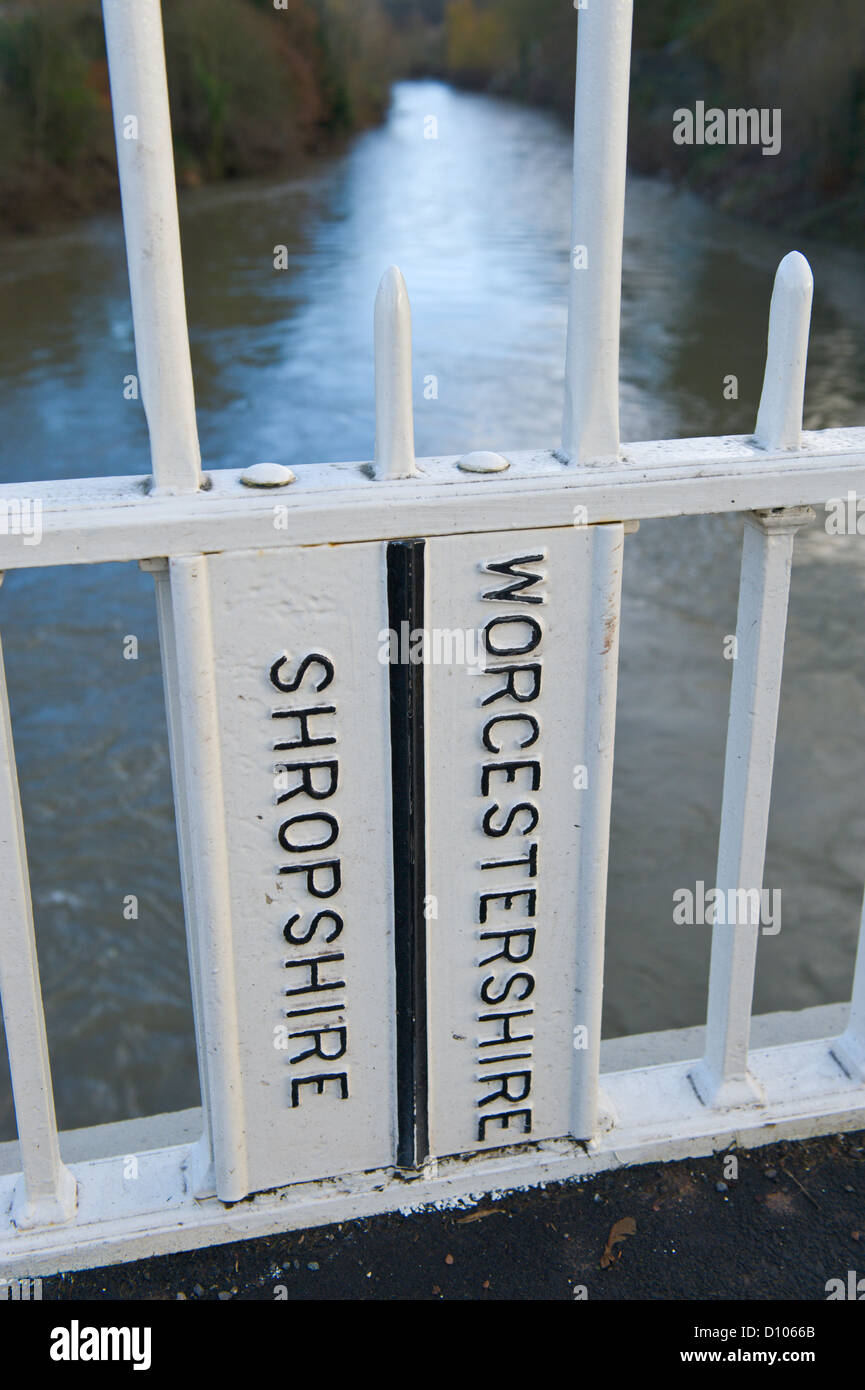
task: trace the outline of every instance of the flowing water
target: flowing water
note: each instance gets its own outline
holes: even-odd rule
[[[181,200],[185,270],[204,467],[235,467],[270,458],[299,468],[311,461],[369,459],[373,445],[372,303],[380,273],[394,261],[404,270],[413,302],[418,453],[557,446],[560,436],[569,234],[571,134],[552,116],[430,82],[398,85],[387,122],[298,180],[197,190]],[[152,582],[133,565],[9,572],[0,595],[0,614],[21,779],[46,1012],[61,1127],[69,1127],[197,1104],[198,1094]],[[605,1035],[701,1022],[705,1007],[709,929],[672,924],[673,890],[713,880],[731,663],[724,659],[724,636],[734,632],[741,520],[721,517],[648,522],[627,541],[607,946]],[[766,882],[782,891],[782,931],[761,941],[755,1003],[760,1012],[848,998],[865,863],[865,540],[827,536],[821,519],[797,540]],[[630,179],[624,264],[621,426],[624,440],[751,431],[756,416],[772,274],[790,239],[724,219],[662,181]],[[124,380],[136,367],[119,215],[0,248],[0,481],[149,472],[141,403],[124,399]],[[805,425],[812,427],[865,423],[865,256],[804,244],[817,280]],[[0,1073],[0,1138],[15,1134],[6,1075]],[[724,399],[724,377],[737,375],[738,400]],[[289,269],[274,270],[273,249],[285,245]]]

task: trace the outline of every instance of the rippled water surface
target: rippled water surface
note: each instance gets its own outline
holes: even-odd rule
[[[185,268],[204,466],[370,458],[373,438],[372,303],[382,269],[398,262],[413,296],[418,451],[421,455],[559,444],[569,235],[570,135],[552,116],[429,83],[399,85],[387,123],[299,180],[196,191],[182,201]],[[152,582],[132,565],[10,572],[0,594],[0,614],[19,762],[59,1121],[64,1128],[194,1104],[198,1097]],[[671,925],[673,889],[713,879],[730,666],[722,657],[724,635],[734,631],[741,521],[726,517],[646,523],[627,543],[608,929],[605,1033],[700,1023],[705,1009],[708,931]],[[761,942],[756,997],[759,1012],[848,998],[865,860],[865,621],[865,541],[828,537],[819,523],[797,541],[766,883],[782,890],[783,930]],[[725,220],[660,181],[630,180],[624,267],[622,425],[624,439],[751,431],[756,415],[772,276],[789,238]],[[148,472],[147,437],[140,405],[123,399],[123,380],[135,365],[120,217],[112,217],[0,248],[0,480]],[[817,280],[805,424],[809,427],[865,423],[865,258],[805,244]],[[1,1137],[14,1134],[8,1088],[0,1077]],[[289,270],[273,271],[273,246],[288,247]],[[439,140],[423,140],[426,114],[438,116]],[[723,378],[738,376],[739,400],[724,400]],[[138,637],[139,660],[124,660],[125,637]],[[438,399],[424,399],[423,380],[438,377]],[[123,916],[129,894],[138,898],[138,918]]]

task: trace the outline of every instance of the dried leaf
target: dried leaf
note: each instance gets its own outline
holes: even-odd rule
[[[631,1217],[624,1217],[617,1221],[611,1228],[600,1263],[601,1269],[606,1269],[616,1262],[619,1256],[614,1250],[615,1245],[623,1241],[629,1236],[635,1234],[637,1229],[636,1221]]]
[[[503,1209],[485,1209],[472,1212],[467,1215],[457,1219],[456,1224],[465,1224],[479,1220],[491,1215],[498,1214],[507,1214]]]

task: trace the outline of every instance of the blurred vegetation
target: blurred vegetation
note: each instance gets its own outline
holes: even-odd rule
[[[379,0],[281,0],[277,10],[272,0],[163,0],[163,16],[178,178],[184,184],[278,170],[316,152],[350,131],[381,118],[396,70],[392,26]],[[0,226],[20,231],[103,205],[116,189],[116,164],[100,0],[31,0],[0,6]]]
[[[631,97],[631,160],[638,169],[666,172],[714,198],[728,210],[769,222],[782,221],[798,230],[842,237],[862,243],[865,224],[865,0],[694,0],[635,0],[633,79]],[[569,114],[573,102],[575,14],[569,0],[443,0],[444,69],[452,79],[551,106]],[[717,107],[781,108],[782,148],[779,155],[765,158],[759,148],[732,146],[674,146],[672,112],[681,106],[693,109],[697,99]]]
[[[183,184],[276,171],[325,148],[344,134],[381,118],[394,77],[427,74],[556,108],[569,118],[573,100],[576,17],[571,0],[162,0],[178,177]],[[865,210],[865,0],[635,0],[634,66],[631,99],[631,159],[636,167],[681,179],[729,210],[807,231],[861,240]],[[0,226],[22,228],[98,206],[115,194],[116,166],[99,0],[0,0]],[[768,159],[755,147],[674,145],[672,112],[699,100],[708,106],[782,109],[782,153]]]

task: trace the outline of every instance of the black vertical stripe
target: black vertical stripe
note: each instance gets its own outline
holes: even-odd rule
[[[416,1167],[428,1157],[426,971],[424,784],[424,667],[409,661],[408,634],[424,627],[424,540],[391,541],[386,548],[389,623],[397,644],[390,667],[390,690],[395,930],[398,1146],[397,1163],[404,1167]]]

